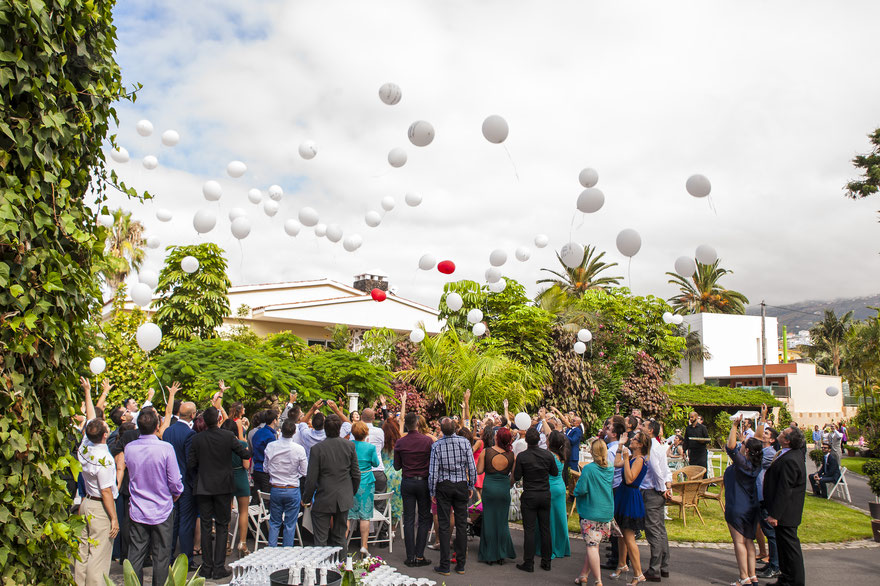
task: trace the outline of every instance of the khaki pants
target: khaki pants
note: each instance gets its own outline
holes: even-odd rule
[[[105,586],[104,575],[109,573],[110,569],[113,541],[109,536],[111,525],[111,521],[104,508],[102,502],[84,498],[80,505],[79,514],[86,517],[86,528],[83,533],[78,555],[82,561],[75,561],[75,583],[79,586]]]

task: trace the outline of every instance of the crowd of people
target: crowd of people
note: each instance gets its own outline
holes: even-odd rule
[[[602,569],[611,570],[610,578],[632,575],[631,584],[669,578],[670,554],[664,519],[675,470],[686,464],[706,467],[708,432],[696,413],[690,413],[689,425],[666,438],[660,422],[642,418],[639,410],[607,419],[596,437],[588,438],[578,415],[541,408],[525,429],[517,429],[504,401],[503,411],[472,419],[466,391],[461,416],[443,417],[430,424],[422,415],[407,411],[406,395],[401,396],[399,412],[391,412],[384,397],[370,408],[347,413],[330,400],[317,400],[304,413],[293,392],[284,408],[259,411],[249,422],[240,403],[223,409],[224,382],[204,411],[191,402],[174,400],[180,385],[170,385],[164,417],[151,405],[152,391],[142,407],[132,398],[108,414],[115,428],[112,433],[103,417],[109,382],[94,405],[89,384],[84,378],[85,408],[77,427],[84,432],[75,449],[83,466],[77,488],[81,499],[78,510],[89,519],[75,570],[77,584],[101,585],[113,559],[128,559],[142,581],[144,566],[153,564],[153,585],[164,585],[173,553],[201,557],[199,574],[217,579],[231,575],[225,560],[235,547],[241,556],[248,553],[248,506],[262,497],[268,499],[267,546],[291,546],[307,515],[314,544],[344,547],[359,532],[360,552],[369,556],[369,546],[383,537],[370,529],[377,496],[389,501],[394,519],[402,519],[406,567],[430,566],[441,575],[466,572],[469,535],[480,535],[477,561],[496,566],[518,558],[509,529],[512,499],[518,499],[523,528],[522,560],[514,566],[525,572],[551,569],[553,559],[571,556],[567,496],[573,494],[586,549],[577,584],[602,583]],[[804,435],[796,426],[779,431],[770,426],[765,408],[754,430],[739,420],[732,421],[726,448],[732,462],[724,474],[726,515],[739,571],[738,586],[776,577],[779,584],[804,584],[803,562],[797,537],[806,486]],[[237,544],[228,540],[232,510],[238,510]],[[651,553],[643,563],[636,541],[643,532]],[[426,557],[426,548],[439,550],[437,564]],[[602,563],[599,547],[609,541],[608,556]],[[755,565],[759,558],[767,563],[759,571]],[[433,526],[436,542],[427,543]],[[820,472],[813,489],[826,478]]]

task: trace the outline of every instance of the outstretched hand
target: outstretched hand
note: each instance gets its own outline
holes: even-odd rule
[[[169,395],[169,397],[173,396],[176,392],[180,390],[181,386],[179,382],[178,381],[174,381],[170,387],[168,387]]]
[[[102,381],[102,390],[105,394],[110,392],[109,391],[114,387],[114,385],[110,383],[109,379],[105,378]]]
[[[80,379],[81,385],[83,389],[87,394],[91,391],[91,387],[90,382],[86,378],[81,376]]]

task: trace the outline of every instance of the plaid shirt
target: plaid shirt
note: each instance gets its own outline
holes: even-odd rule
[[[474,488],[476,476],[476,467],[470,442],[466,438],[457,435],[449,436],[444,435],[432,445],[431,450],[429,468],[429,480],[430,496],[435,496],[437,484],[442,481],[447,480],[451,482],[467,482],[469,491]]]

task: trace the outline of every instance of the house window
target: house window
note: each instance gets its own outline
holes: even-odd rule
[[[330,342],[329,340],[308,339],[307,343],[309,347],[310,346],[324,346],[325,348],[329,348]]]

